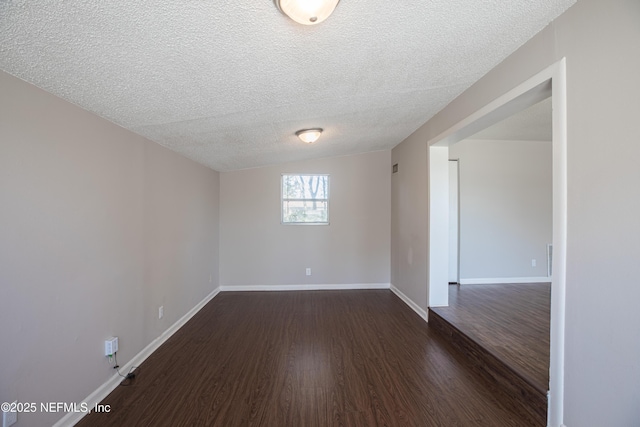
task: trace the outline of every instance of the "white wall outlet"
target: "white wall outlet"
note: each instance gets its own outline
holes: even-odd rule
[[[164,307],[162,306],[160,306],[158,310],[158,318],[161,319],[163,318],[164,312]]]
[[[2,416],[3,414],[2,420],[3,418],[3,422],[2,426],[4,427],[8,427],[16,423],[17,421],[17,412],[4,412],[4,410]],[[14,401],[14,402],[10,404],[10,410],[12,406],[14,409],[17,405],[17,401]]]
[[[306,276],[311,276],[311,268],[306,268]]]
[[[536,267],[537,266],[537,262],[536,259],[532,259],[531,261],[531,265],[532,267]]]
[[[111,337],[106,340],[105,341],[105,356],[111,356],[117,352],[118,350],[118,337]]]
[[[212,281],[212,274],[210,274],[209,282],[211,283]]]

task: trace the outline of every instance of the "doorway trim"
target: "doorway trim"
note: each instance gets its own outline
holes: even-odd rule
[[[542,100],[552,96],[552,124],[553,182],[552,186],[553,200],[553,263],[554,269],[551,281],[550,350],[549,385],[547,424],[550,427],[563,427],[565,322],[566,270],[567,214],[567,128],[566,59],[563,58],[493,101],[437,136],[428,141],[429,189],[440,188],[435,194],[443,191],[443,186],[448,192],[448,180],[437,179],[438,167],[433,168],[433,162],[443,157],[439,154],[443,148],[462,140],[495,123]],[[443,252],[448,253],[448,241],[432,235],[431,231],[449,227],[441,221],[443,209],[449,210],[429,191],[429,256]],[[449,264],[434,262],[430,258],[429,267],[428,295],[443,286],[448,286],[448,282],[432,281],[433,278],[446,277]],[[432,306],[429,300],[427,306]]]
[[[449,249],[449,267],[448,284],[461,284],[460,279],[460,188],[459,184],[460,180],[460,176],[459,167],[460,163],[459,159],[450,159],[449,160]],[[456,262],[452,264],[452,256]],[[455,215],[451,213],[454,208]],[[452,198],[455,198],[455,202],[452,202]],[[451,276],[453,271],[454,277]],[[451,235],[453,231],[454,236]]]

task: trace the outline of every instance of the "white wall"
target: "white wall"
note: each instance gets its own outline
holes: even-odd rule
[[[429,265],[441,265],[448,266],[449,258],[449,169],[449,148],[445,146],[439,146],[429,148],[429,166],[432,180],[429,184],[429,247],[438,247],[440,251],[429,251]],[[432,307],[448,307],[448,269],[438,269],[430,268],[428,278],[428,293],[427,306]],[[443,183],[447,185],[438,185]]]
[[[112,335],[120,336],[118,362],[123,365],[218,286],[218,220],[219,174],[0,71],[0,402],[80,402],[114,374],[104,355],[104,339]],[[17,426],[53,425],[64,413],[49,413],[19,414]],[[158,320],[159,306],[164,304],[164,319]]]
[[[460,183],[460,278],[462,282],[472,279],[547,277],[546,245],[552,242],[552,157],[551,142],[538,141],[464,140],[449,147],[449,157],[459,159]],[[532,266],[531,259],[536,259],[536,267]]]
[[[394,176],[392,199],[401,203],[392,207],[392,237],[393,283],[418,304],[422,303],[427,274],[426,256],[414,258],[412,265],[402,261],[414,243],[407,236],[424,236],[426,214],[411,212],[412,206],[422,206],[426,201],[427,163],[424,155],[426,142],[458,123],[474,112],[563,57],[567,60],[568,134],[568,225],[567,246],[565,382],[564,422],[567,427],[632,426],[640,424],[640,363],[640,336],[637,332],[640,321],[638,278],[640,274],[640,200],[637,189],[640,177],[637,161],[640,156],[640,121],[636,118],[640,107],[640,88],[637,77],[640,73],[640,3],[636,0],[580,0],[545,29],[515,52],[393,150],[392,159],[425,159],[411,163],[411,174]]]
[[[325,284],[389,284],[390,222],[390,186],[391,164],[389,150],[372,153],[299,162],[260,168],[221,173],[220,286],[266,286]],[[330,225],[281,225],[280,189],[281,173],[314,173],[330,175]],[[306,267],[312,268],[312,276],[305,276]]]

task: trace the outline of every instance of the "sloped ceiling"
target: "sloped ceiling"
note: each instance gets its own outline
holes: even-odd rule
[[[478,79],[573,4],[576,0],[441,0],[396,2],[342,0],[329,20],[315,26],[301,26],[280,13],[271,0],[214,1],[210,0],[111,0],[52,0],[46,1],[0,0],[0,68],[7,72],[214,169],[226,171],[291,161],[393,148]],[[326,131],[317,143],[305,146],[293,133],[306,127],[322,127]]]

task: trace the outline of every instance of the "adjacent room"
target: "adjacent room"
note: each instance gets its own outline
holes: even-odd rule
[[[544,417],[547,411],[547,394],[549,390],[550,346],[550,312],[551,300],[553,223],[552,98],[546,98],[469,137],[449,146],[449,273],[448,306],[429,308],[429,325],[446,334],[463,353],[474,355],[475,363],[492,374],[511,394],[525,396],[525,405]]]
[[[261,426],[472,426],[627,427],[640,425],[640,312],[635,308],[640,297],[640,200],[638,196],[640,141],[640,4],[637,0],[433,1],[398,4],[328,0],[302,3],[286,0],[241,2],[111,1],[0,1],[0,397],[3,427],[160,425]],[[461,315],[472,328],[509,311],[504,324],[482,333],[501,348],[478,358],[472,332],[459,333],[442,321],[445,311],[461,305],[490,308]],[[533,355],[539,377],[520,383],[497,363],[511,356],[517,365]],[[524,115],[546,121],[528,128],[544,134],[506,134]],[[514,290],[506,299],[481,291],[493,285]],[[544,337],[522,343],[523,323]],[[452,208],[450,188],[460,189]]]

